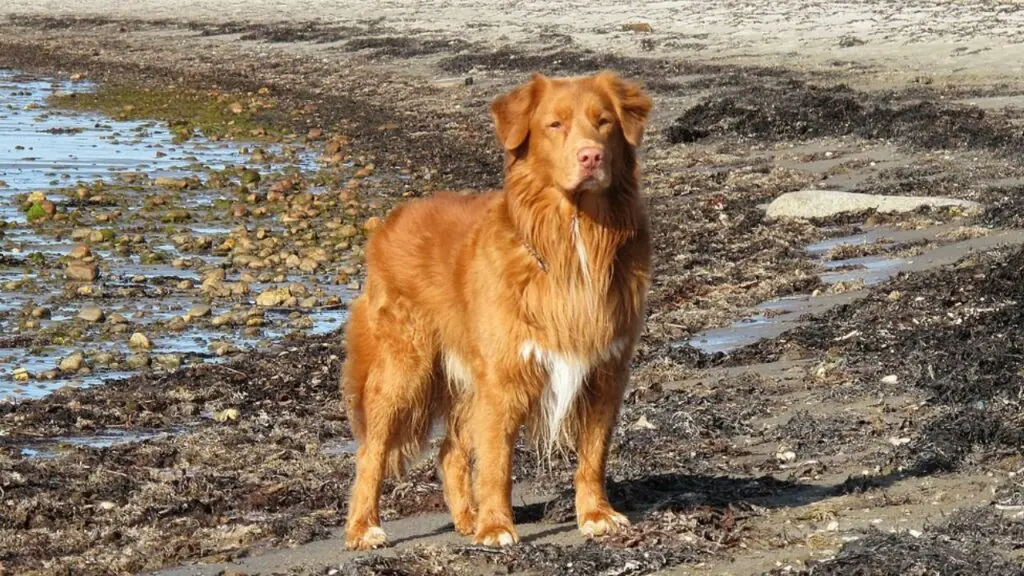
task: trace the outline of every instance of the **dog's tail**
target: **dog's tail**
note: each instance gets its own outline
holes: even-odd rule
[[[350,316],[345,329],[346,357],[341,376],[340,386],[345,410],[353,436],[360,444],[364,442],[366,434],[366,418],[364,406],[364,392],[369,373],[370,366],[365,355],[353,352],[356,347],[364,344],[368,335],[361,332],[367,328],[366,316],[366,302],[363,296],[352,301],[349,310]]]

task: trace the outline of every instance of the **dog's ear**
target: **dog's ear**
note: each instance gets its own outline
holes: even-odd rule
[[[614,105],[625,138],[630,145],[637,146],[641,143],[648,117],[653,105],[652,99],[645,93],[639,85],[622,79],[613,72],[603,71],[596,76],[597,83],[605,87],[609,94]]]
[[[529,134],[531,118],[542,91],[546,87],[548,80],[545,76],[535,72],[527,83],[496,99],[491,106],[491,113],[494,120],[497,137],[499,142],[506,151],[513,151],[519,148],[526,140]]]

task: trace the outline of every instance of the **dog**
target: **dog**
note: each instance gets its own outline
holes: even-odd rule
[[[649,222],[640,193],[637,154],[653,102],[640,86],[608,70],[590,76],[558,78],[535,73],[525,83],[490,103],[495,132],[505,156],[503,189],[479,194],[440,193],[397,206],[370,235],[366,250],[367,275],[363,293],[353,300],[345,329],[346,355],[340,386],[350,424],[358,443],[355,479],[349,501],[345,538],[348,549],[368,550],[388,544],[378,516],[383,478],[403,473],[407,463],[420,454],[435,423],[443,423],[446,431],[438,455],[445,500],[456,530],[481,545],[504,546],[518,542],[511,505],[513,451],[523,424],[540,447],[574,449],[579,459],[574,481],[578,528],[588,537],[614,533],[630,523],[609,504],[604,485],[608,447],[630,374],[630,363],[644,324],[652,261]]]

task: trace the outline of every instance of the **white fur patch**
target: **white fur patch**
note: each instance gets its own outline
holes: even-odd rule
[[[450,385],[464,392],[469,389],[472,379],[470,370],[465,363],[455,353],[446,350],[442,355],[444,369]]]
[[[583,274],[585,280],[589,285],[590,281],[590,274],[588,262],[588,256],[586,248],[579,231],[579,220],[577,216],[572,222],[572,230],[578,258]]]
[[[554,443],[560,435],[563,422],[573,407],[589,373],[598,361],[606,361],[621,356],[628,344],[628,339],[618,337],[608,348],[589,358],[581,355],[564,354],[544,349],[532,341],[524,342],[519,351],[524,360],[537,362],[547,373],[548,380],[542,393],[540,408],[543,420],[547,426],[547,439],[549,444]]]

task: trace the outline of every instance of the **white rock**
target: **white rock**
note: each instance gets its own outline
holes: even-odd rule
[[[873,209],[880,213],[896,213],[911,212],[925,206],[938,207],[958,207],[964,214],[976,214],[982,211],[982,205],[971,201],[943,197],[903,196],[891,196],[812,189],[787,193],[778,197],[767,206],[766,214],[769,219],[788,218],[828,218],[844,213],[858,212]]]

